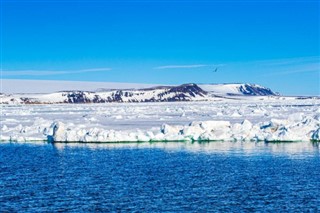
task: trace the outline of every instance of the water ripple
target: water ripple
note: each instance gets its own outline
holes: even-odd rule
[[[162,212],[192,212],[219,211],[223,212],[254,211],[307,211],[314,212],[319,211],[320,201],[320,167],[319,145],[304,142],[296,143],[267,144],[263,143],[239,143],[218,142],[205,144],[179,143],[111,144],[22,144],[0,143],[0,212],[7,212],[21,211],[26,212],[60,211],[77,212],[99,211]]]

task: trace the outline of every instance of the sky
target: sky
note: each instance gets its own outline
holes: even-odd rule
[[[162,0],[126,0],[112,1],[94,0],[90,1],[58,0],[1,0],[1,79],[17,79],[116,82],[160,84],[167,85],[189,83],[258,83],[284,95],[320,95],[320,0],[245,0],[241,1],[231,0]],[[212,72],[217,68],[217,72]]]

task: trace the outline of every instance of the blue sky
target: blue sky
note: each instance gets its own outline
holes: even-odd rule
[[[202,1],[169,0],[163,1],[153,0],[133,1],[70,1],[36,0],[32,1],[12,0],[2,0],[2,31],[2,79],[35,79],[148,83],[163,84],[202,83],[224,83],[245,82],[261,84],[281,93],[289,95],[320,95],[320,67],[319,58],[320,52],[319,1],[308,0],[302,1],[269,0],[257,1],[216,1],[212,0]],[[212,72],[217,66],[219,72]]]

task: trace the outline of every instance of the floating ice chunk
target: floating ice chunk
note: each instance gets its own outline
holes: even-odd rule
[[[320,128],[319,128],[313,132],[311,138],[313,140],[319,141],[320,139]]]
[[[10,136],[10,137],[9,141],[14,142],[26,142],[26,138],[22,136]]]
[[[217,112],[217,114],[215,115],[219,116],[223,116],[223,113],[221,112]]]
[[[59,142],[61,142],[68,141],[65,133],[65,125],[61,122],[54,122],[51,126],[53,129],[53,134],[52,136],[54,141]]]
[[[221,140],[222,137],[230,137],[225,135],[229,132],[230,126],[230,122],[228,121],[203,121],[201,122],[193,122],[186,126],[180,131],[181,135],[184,135],[185,138],[193,140],[203,140],[201,139],[210,140]]]
[[[150,139],[154,138],[155,136],[153,132],[151,131],[147,131],[146,134]]]
[[[318,114],[313,117],[315,120],[320,122],[320,114]]]
[[[7,131],[8,129],[9,128],[5,125],[3,125],[1,129],[3,131]]]
[[[255,109],[251,111],[253,112],[252,113],[256,115],[262,115],[266,112],[260,109]]]
[[[302,121],[305,117],[304,113],[296,113],[289,115],[288,120],[290,122],[298,122]]]
[[[253,125],[252,124],[250,121],[246,120],[244,120],[241,124],[243,130],[247,130],[250,131],[251,130]]]
[[[123,116],[121,115],[116,115],[118,116],[113,117],[118,120],[123,119]]]
[[[241,115],[238,111],[234,111],[232,115],[230,116],[235,117],[241,117]]]
[[[90,117],[90,118],[85,119],[89,121],[92,122],[99,121],[94,117]],[[116,117],[115,119],[122,119],[117,117]]]
[[[247,120],[245,120],[241,123],[237,123],[232,126],[231,131],[232,137],[233,139],[241,141],[246,140],[251,140],[255,137],[256,133],[257,132],[259,128],[256,127],[254,128],[251,122]]]
[[[191,126],[198,126],[205,130],[212,130],[224,128],[229,128],[231,124],[230,123],[229,121],[203,121],[199,122],[192,122],[188,125]]]
[[[178,126],[171,126],[167,124],[163,124],[161,127],[161,132],[164,134],[178,134],[180,130]]]

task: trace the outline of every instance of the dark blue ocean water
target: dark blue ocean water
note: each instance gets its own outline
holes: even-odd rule
[[[204,212],[208,211],[233,212],[250,212],[254,211],[275,212],[313,212],[320,211],[320,155],[319,144],[313,144],[309,142],[269,144],[263,143],[249,143],[214,142],[210,143],[175,143],[111,144],[91,144],[0,143],[0,212],[22,212],[53,211],[86,212],[99,211],[108,212],[112,211],[137,212]]]

